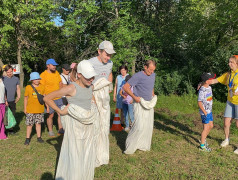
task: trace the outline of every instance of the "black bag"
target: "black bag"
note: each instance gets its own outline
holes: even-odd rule
[[[45,104],[44,103],[43,98],[45,97],[43,95],[39,94],[35,87],[32,85],[31,86],[36,93],[37,95],[38,100],[41,105]]]
[[[63,106],[64,105],[68,105],[68,102],[66,97],[62,97]]]

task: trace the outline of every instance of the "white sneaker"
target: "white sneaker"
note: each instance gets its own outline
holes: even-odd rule
[[[238,148],[233,152],[236,154],[238,154]]]
[[[125,129],[126,132],[129,132],[130,130],[129,126],[128,128],[127,126]]]
[[[230,140],[226,139],[221,143],[221,147],[225,147],[229,145],[229,141]]]

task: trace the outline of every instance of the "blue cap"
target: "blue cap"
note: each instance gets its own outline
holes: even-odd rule
[[[56,60],[53,59],[49,59],[46,61],[46,65],[51,64],[55,66],[59,65],[54,61]]]
[[[32,72],[30,75],[30,80],[29,81],[40,79],[41,79],[41,78],[38,72]]]

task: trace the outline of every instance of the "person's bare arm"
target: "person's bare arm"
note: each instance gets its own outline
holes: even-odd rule
[[[122,88],[119,93],[120,93],[120,94],[125,100],[126,96],[121,92],[123,92]]]
[[[5,105],[8,106],[7,97],[5,93]]]
[[[130,84],[128,83],[126,83],[123,87],[124,91],[129,95],[137,102],[139,103],[141,98],[142,97],[138,97],[134,95],[134,92],[133,94],[130,88]]]
[[[72,84],[70,85],[69,85],[60,89],[49,94],[44,97],[44,99],[45,103],[57,112],[62,115],[68,114],[66,110],[62,110],[59,108],[58,107],[53,100],[56,98],[64,96],[72,96],[76,94],[76,89],[74,85]]]
[[[61,88],[66,87],[68,85],[66,81],[65,80],[66,84],[63,83],[63,81],[60,83],[62,83]]]
[[[118,83],[116,78],[114,89],[113,97],[113,101],[116,102],[116,98],[117,90],[117,83]]]
[[[17,93],[17,97],[15,101],[16,104],[20,99],[21,95],[21,92],[20,85],[17,85],[17,91],[16,89]]]
[[[155,97],[154,90],[153,88],[152,95],[153,97],[154,95]]]
[[[27,106],[28,96],[24,96],[24,113],[26,114],[27,113],[26,108]]]
[[[110,94],[113,90],[113,85],[112,80],[113,82],[113,77],[112,73],[110,73],[108,79],[109,82],[110,80],[111,84],[109,86],[109,92]]]
[[[113,81],[113,77],[112,73],[110,73],[108,79],[108,81],[112,82]]]
[[[206,83],[210,85],[213,84],[219,83],[217,79],[213,79],[211,80],[207,80]]]
[[[199,107],[206,116],[207,114],[207,112],[205,110],[201,101],[198,101],[198,105]]]
[[[211,79],[213,80],[207,80],[206,83],[210,85],[215,84],[220,82],[216,79]],[[199,83],[197,87],[197,89],[198,91],[201,87],[202,83]]]
[[[62,88],[63,88],[63,85],[62,80],[59,84],[59,87]]]

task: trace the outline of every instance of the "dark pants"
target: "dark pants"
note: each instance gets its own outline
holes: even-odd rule
[[[15,118],[16,109],[16,105],[15,101],[11,101],[13,102],[8,102],[8,106],[11,110]]]

